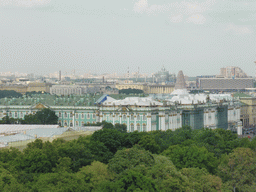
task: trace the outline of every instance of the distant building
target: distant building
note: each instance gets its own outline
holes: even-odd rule
[[[248,78],[247,74],[240,68],[239,67],[229,66],[230,67],[222,68],[220,70],[220,76],[224,77],[225,78]]]
[[[118,84],[117,82],[116,87],[118,90],[127,89],[138,89],[144,91],[144,93],[148,94],[159,93],[170,93],[174,91],[174,85],[166,84],[165,83],[161,84],[157,84],[141,83],[128,83]]]
[[[208,90],[243,90],[247,88],[252,88],[254,87],[252,78],[198,78],[198,87],[199,89]]]
[[[176,82],[176,78],[175,74],[170,74],[169,71],[167,71],[164,67],[160,70],[162,71],[159,71],[153,75],[153,83],[174,83]]]

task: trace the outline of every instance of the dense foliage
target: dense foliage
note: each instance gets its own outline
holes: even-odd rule
[[[145,92],[142,90],[138,89],[134,89],[128,88],[130,89],[123,89],[119,90],[119,94],[142,94]]]
[[[9,117],[8,115],[2,118],[2,120],[0,120],[0,124],[57,124],[58,122],[58,117],[53,110],[49,109],[50,108],[45,108],[43,109],[38,111],[34,114],[29,114],[24,116],[24,119],[14,118]]]
[[[144,132],[137,132],[127,133],[123,125],[115,125],[104,123],[103,129],[95,132],[91,136],[81,137],[75,140],[67,141],[60,139],[53,140],[53,142],[43,142],[39,139],[29,144],[22,152],[14,148],[0,150],[0,191],[97,191],[101,192],[124,191],[161,191],[165,192],[178,191],[190,192],[195,191],[209,192],[222,191],[250,192],[255,190],[256,186],[256,139],[241,139],[235,134],[230,131],[219,129],[212,130],[208,129],[193,130],[189,127],[185,127],[176,130]]]
[[[1,98],[10,97],[16,97],[19,98],[17,97],[22,97],[22,94],[17,92],[13,90],[0,90],[0,100]]]

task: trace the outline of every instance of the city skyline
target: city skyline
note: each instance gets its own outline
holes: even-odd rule
[[[128,67],[130,72],[136,72],[139,66],[141,74],[151,74],[157,72],[163,66],[171,73],[177,74],[181,69],[186,76],[210,75],[217,75],[221,67],[236,66],[241,68],[250,76],[255,76],[255,43],[256,37],[255,32],[256,2],[251,0],[240,1],[234,0],[223,1],[209,0],[190,1],[186,0],[181,2],[158,0],[115,1],[107,2],[98,0],[93,2],[60,0],[18,0],[0,0],[0,60],[1,72],[8,72],[33,73],[39,75],[53,73],[60,70],[69,72],[75,69],[77,74],[91,73],[104,74],[123,74],[127,73]]]

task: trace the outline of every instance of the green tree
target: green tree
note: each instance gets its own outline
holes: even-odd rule
[[[207,169],[210,173],[215,173],[218,163],[217,159],[214,155],[214,154],[210,152],[204,147],[199,147],[194,145],[188,146],[190,147],[185,146],[175,145],[176,146],[171,146],[161,154],[164,155],[170,158],[170,159],[178,169],[186,168],[190,168],[194,167],[203,168]]]
[[[81,168],[77,174],[79,178],[83,178],[83,181],[88,184],[88,186],[90,189],[90,191],[100,191],[100,187],[101,183],[105,182],[114,178],[112,173],[106,168],[108,167],[107,165],[97,161],[93,161],[92,164]]]
[[[151,153],[142,149],[137,146],[133,146],[135,147],[129,149],[125,149],[117,151],[113,158],[110,160],[108,166],[109,170],[113,171],[114,173],[119,174],[125,171],[126,170],[133,168],[139,165],[144,165],[142,166],[148,167],[152,166],[154,163],[154,159]]]
[[[27,191],[20,183],[19,184],[17,180],[8,170],[4,169],[0,164],[0,191],[4,191],[13,192],[22,191],[20,192],[25,191],[23,192]]]
[[[95,142],[97,141],[101,142],[108,148],[111,153],[115,154],[118,149],[122,149],[123,139],[123,134],[116,130],[108,129],[102,129],[104,130],[95,131],[92,136],[90,140]]]
[[[58,124],[58,117],[53,110],[52,110],[48,108],[45,108],[41,110],[36,112],[35,116],[37,120],[38,119],[40,123],[41,124]]]
[[[24,116],[24,121],[23,119],[22,124],[41,124],[40,120],[38,119],[36,115],[30,114]]]
[[[238,148],[233,151],[235,152],[228,154],[230,155],[224,155],[220,164],[218,167],[218,174],[222,179],[225,184],[230,187],[231,190],[238,191],[255,191],[251,188],[256,186],[256,156],[255,152],[248,148]]]
[[[209,174],[206,169],[192,168],[185,168],[181,169],[181,174],[187,177],[189,181],[190,188],[194,191],[198,191],[217,192],[221,192],[222,190],[222,179],[217,176]]]
[[[75,139],[74,141],[65,143],[60,147],[58,149],[58,153],[60,157],[68,157],[70,158],[72,163],[71,167],[74,172],[76,172],[82,167],[91,164],[91,163],[94,159],[94,157],[90,150],[89,151],[88,147],[82,144],[77,143]]]
[[[173,163],[166,157],[165,156],[157,155],[153,155],[155,160],[155,164],[149,168],[146,174],[148,177],[153,179],[157,185],[158,190],[163,192],[176,191],[189,191],[189,184],[188,179],[179,172],[177,170]]]
[[[0,98],[11,97],[22,97],[22,94],[17,92],[13,90],[0,90]]]
[[[117,125],[116,123],[114,128],[122,133],[126,133],[127,131],[127,126],[125,124],[121,124],[117,123]]]
[[[73,191],[78,192],[88,192],[90,191],[88,187],[78,175],[74,173],[62,172],[60,173],[51,173],[41,174],[37,180],[37,182],[33,184],[31,188],[32,188],[31,191],[36,191],[41,192],[48,191],[65,192],[69,192]]]
[[[151,153],[158,154],[160,151],[160,146],[156,143],[154,135],[147,135],[143,136],[139,142],[137,143],[145,149],[150,151]]]
[[[129,170],[123,174],[121,178],[117,181],[116,182],[118,187],[118,191],[123,192],[136,192],[143,191],[152,192],[157,191],[156,185],[154,181],[140,173],[133,170]]]

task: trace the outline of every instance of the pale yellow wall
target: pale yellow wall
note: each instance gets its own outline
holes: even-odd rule
[[[242,111],[241,109],[241,114],[242,116],[242,113],[244,113],[248,115],[249,117],[249,124],[251,125],[256,124],[256,98],[240,98],[240,101],[248,105],[246,106],[244,106],[240,109],[244,108],[243,109],[243,112]]]

